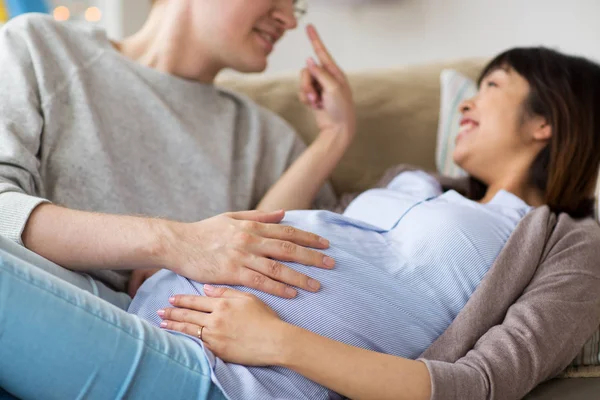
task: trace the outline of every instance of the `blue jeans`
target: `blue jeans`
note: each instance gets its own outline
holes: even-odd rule
[[[15,244],[0,237],[0,399],[12,399],[11,394],[23,400],[29,399],[176,399],[220,400],[225,398],[219,388],[210,381],[211,369],[200,347],[190,339],[155,328],[137,317],[124,312],[130,301],[127,295],[115,292],[90,278],[61,268]]]

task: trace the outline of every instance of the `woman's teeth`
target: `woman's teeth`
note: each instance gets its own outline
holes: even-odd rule
[[[472,129],[478,125],[472,122],[468,122],[460,126],[459,131],[460,132],[465,132]]]

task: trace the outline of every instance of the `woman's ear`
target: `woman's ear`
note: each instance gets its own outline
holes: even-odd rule
[[[552,136],[552,128],[546,119],[540,118],[534,122],[534,127],[533,136],[534,140],[545,141],[549,140]]]

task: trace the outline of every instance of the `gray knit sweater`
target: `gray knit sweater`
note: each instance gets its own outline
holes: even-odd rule
[[[21,234],[31,212],[40,202],[48,201],[77,210],[162,217],[182,221],[198,221],[223,212],[252,209],[287,167],[304,150],[305,145],[282,119],[244,97],[213,86],[185,80],[145,67],[126,58],[115,50],[103,31],[88,26],[55,22],[50,16],[29,15],[16,18],[3,27],[0,33],[0,235],[21,244]],[[93,275],[116,289],[124,289],[127,275],[110,271],[101,271]],[[320,206],[330,206],[336,201],[332,189],[327,185],[320,195]]]

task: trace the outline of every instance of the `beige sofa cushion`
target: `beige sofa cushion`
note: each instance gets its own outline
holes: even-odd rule
[[[361,191],[374,184],[387,168],[400,163],[414,164],[429,170],[435,170],[435,152],[440,96],[440,72],[445,68],[455,69],[475,79],[486,61],[479,59],[461,60],[463,61],[348,74],[357,107],[358,127],[357,135],[353,144],[335,172],[332,180],[337,193]],[[311,142],[318,133],[311,112],[298,101],[298,82],[297,75],[286,76],[220,80],[219,85],[244,93],[262,105],[280,115],[294,127],[306,142]]]

